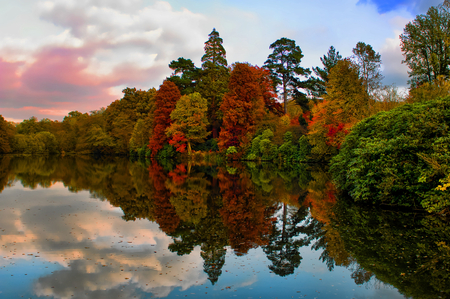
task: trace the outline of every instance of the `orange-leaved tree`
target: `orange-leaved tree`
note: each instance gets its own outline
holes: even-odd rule
[[[156,108],[154,112],[154,123],[153,132],[150,138],[149,143],[149,147],[151,150],[151,155],[155,156],[159,150],[163,148],[164,144],[167,142],[167,137],[165,131],[172,123],[170,116],[176,105],[176,102],[180,99],[181,95],[179,90],[175,84],[171,81],[165,80],[158,90],[156,94],[155,102]]]
[[[313,114],[313,118],[309,125],[310,132],[308,138],[310,142],[313,146],[312,153],[316,158],[323,159],[332,156],[339,148],[350,128],[356,123],[369,115],[369,104],[370,98],[359,75],[357,66],[353,64],[350,60],[346,59],[338,61],[336,65],[330,70],[329,79],[327,83],[327,93],[324,97],[323,101],[318,103],[312,110]]]
[[[225,149],[231,146],[241,146],[249,141],[247,137],[249,133],[254,133],[256,125],[265,115],[265,99],[271,98],[270,89],[266,89],[271,87],[261,83],[268,82],[267,73],[260,68],[251,65],[247,63],[235,63],[232,67],[228,88],[229,90],[224,96],[222,104],[220,108],[223,114],[223,125],[219,137],[218,145],[221,150]]]

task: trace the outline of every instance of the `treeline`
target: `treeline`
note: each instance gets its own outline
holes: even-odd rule
[[[159,88],[146,91],[129,88],[125,89],[123,98],[112,103],[108,107],[88,113],[72,112],[61,122],[44,119],[40,121],[33,117],[14,126],[1,118],[0,153],[48,154],[63,153],[128,155],[172,157],[178,152],[192,155],[193,151],[218,151],[230,159],[299,161],[308,159],[316,161],[328,161],[337,154],[346,136],[355,124],[377,112],[390,110],[406,103],[426,101],[449,93],[450,86],[447,80],[450,74],[446,40],[448,33],[442,27],[449,19],[448,4],[431,7],[426,15],[421,15],[407,25],[400,37],[406,64],[410,67],[410,89],[408,95],[401,94],[395,86],[382,86],[381,55],[368,44],[359,41],[352,51],[353,55],[344,59],[332,45],[321,59],[322,65],[309,69],[300,65],[303,55],[299,46],[292,40],[283,37],[269,46],[272,52],[262,67],[241,63],[228,64],[224,47],[218,32],[214,28],[205,44],[201,67],[197,67],[190,59],[181,57],[168,64],[174,73],[165,80]]]

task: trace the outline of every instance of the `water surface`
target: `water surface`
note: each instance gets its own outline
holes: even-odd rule
[[[319,168],[305,165],[290,169],[274,165],[236,164],[221,168],[203,163],[179,164],[168,162],[163,165],[132,162],[126,159],[52,158],[36,157],[20,158],[2,157],[0,173],[0,235],[1,241],[0,298],[171,298],[185,297],[196,298],[405,298],[448,298],[450,291],[450,232],[446,222],[438,218],[420,214],[365,209],[338,201],[326,172]]]

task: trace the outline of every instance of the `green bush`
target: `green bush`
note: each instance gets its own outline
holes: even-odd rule
[[[346,138],[338,155],[331,160],[330,169],[337,187],[348,194],[356,201],[362,201],[377,204],[389,204],[412,207],[421,207],[426,209],[430,212],[440,212],[450,208],[450,193],[440,185],[449,175],[448,165],[450,158],[448,152],[450,116],[450,97],[421,103],[404,105],[387,112],[381,112],[358,123]]]
[[[219,148],[217,144],[217,139],[216,139],[213,138],[208,140],[203,143],[195,144],[192,148],[193,151],[197,151],[208,152],[210,151],[215,152],[219,151]]]

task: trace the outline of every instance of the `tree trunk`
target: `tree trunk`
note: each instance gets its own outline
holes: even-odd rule
[[[287,96],[286,79],[284,75],[283,76],[283,91],[284,107],[284,113],[286,116],[287,112]]]
[[[191,146],[191,145],[190,141],[187,142],[188,150],[188,156],[190,157],[192,153]]]

